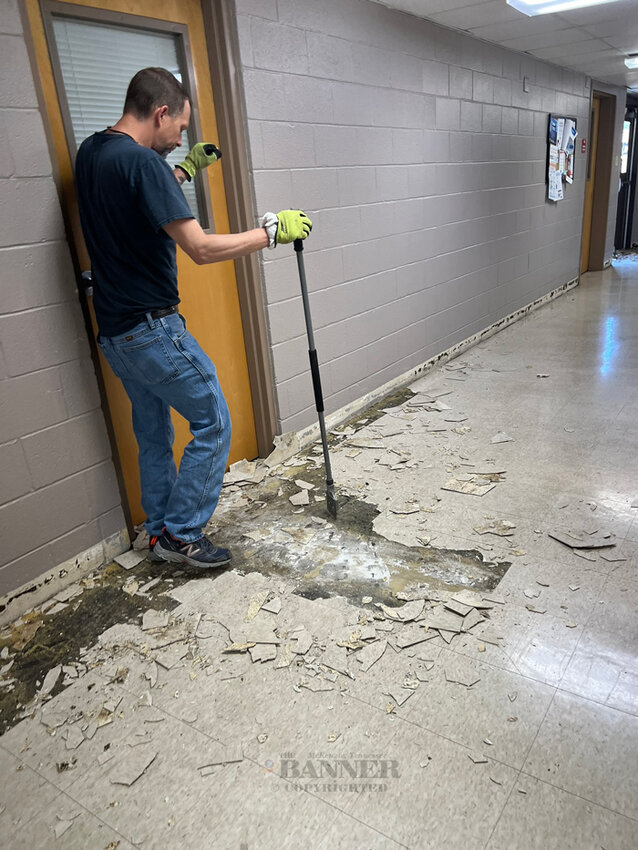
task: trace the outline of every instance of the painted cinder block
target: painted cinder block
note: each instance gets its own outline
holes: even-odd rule
[[[22,444],[32,479],[36,488],[43,487],[100,463],[111,456],[111,450],[101,409],[82,416],[56,425],[37,432],[22,439]]]
[[[79,305],[61,304],[8,315],[0,317],[0,336],[3,341],[3,351],[9,375],[16,376],[88,356],[89,347],[86,332]]]
[[[308,73],[308,53],[305,32],[299,28],[286,26],[280,22],[272,22],[257,18],[252,19],[252,38],[254,67],[275,70],[279,72],[302,74]]]
[[[57,565],[53,561],[51,550],[49,546],[42,546],[23,555],[0,567],[0,596],[4,596],[17,588],[29,583]]]
[[[4,122],[9,129],[7,136],[7,141],[14,165],[13,176],[20,178],[29,177],[50,176],[52,171],[50,157],[40,113],[36,110],[19,109],[4,109],[0,116],[0,120]]]
[[[0,446],[0,468],[2,472],[0,479],[0,505],[25,495],[34,489],[21,442],[16,440]]]
[[[10,216],[3,216],[0,220],[0,248],[26,244],[34,242],[63,240],[65,236],[61,211],[58,196],[53,181],[49,178],[0,179],[0,206],[4,209],[13,211]]]
[[[6,442],[64,421],[68,416],[68,409],[65,400],[59,370],[55,367],[0,381],[0,408],[2,412],[0,419],[0,442]]]
[[[56,241],[37,244],[21,245],[0,250],[0,260],[2,264],[4,285],[0,297],[0,312],[5,313],[21,311],[66,302],[76,302],[78,297],[74,271],[68,246],[65,242]]]
[[[6,564],[51,541],[79,526],[91,521],[90,508],[81,474],[65,479],[0,507],[0,537],[3,541],[0,563]]]
[[[38,108],[37,99],[29,60],[24,40],[21,36],[0,34],[0,50],[3,72],[0,76],[0,108]]]

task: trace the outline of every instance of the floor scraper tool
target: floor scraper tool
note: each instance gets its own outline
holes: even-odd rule
[[[303,241],[299,239],[294,241],[294,249],[296,253],[308,340],[310,365],[317,411],[321,435],[326,475],[326,494],[327,508],[330,515],[336,518],[338,505],[335,494],[328,448],[324,414],[324,406],[318,361],[315,345],[306,280],[303,256]]]

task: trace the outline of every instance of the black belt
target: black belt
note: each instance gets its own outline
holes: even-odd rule
[[[156,319],[162,318],[178,312],[178,305],[174,305],[156,310],[150,312],[151,318]]]

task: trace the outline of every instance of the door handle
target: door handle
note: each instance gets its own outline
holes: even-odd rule
[[[91,297],[93,293],[92,278],[92,270],[85,270],[81,272],[81,276],[82,286],[85,293],[88,297]]]

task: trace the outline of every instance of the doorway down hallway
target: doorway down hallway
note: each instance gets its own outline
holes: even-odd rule
[[[107,566],[0,631],[0,823],[10,848],[320,848],[431,848],[437,850],[634,850],[638,845],[638,331],[638,255],[624,257],[607,270],[585,274],[578,286],[331,432],[331,454],[340,512],[335,522],[326,514],[320,448],[280,450],[269,462],[233,466],[209,531],[215,542],[233,549],[233,568],[207,577],[148,562]]]

